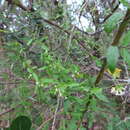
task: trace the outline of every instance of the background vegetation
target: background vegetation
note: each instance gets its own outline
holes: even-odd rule
[[[130,81],[129,77],[130,63],[130,29],[130,6],[128,0],[81,0],[81,3],[77,4],[74,1],[72,4],[68,4],[66,0],[28,0],[24,1],[16,0],[0,0],[0,129],[17,130],[79,130],[130,130],[130,122],[129,124],[130,114],[129,106],[130,100],[130,92],[129,88]]]

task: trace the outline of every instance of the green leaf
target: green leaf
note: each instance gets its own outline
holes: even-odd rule
[[[57,83],[57,81],[53,79],[49,78],[42,78],[41,81],[41,83],[45,84],[44,83],[48,84],[53,83]]]
[[[33,43],[34,39],[30,39],[27,43],[28,47],[29,46]]]
[[[49,15],[48,17],[48,13],[43,10],[40,10],[40,15],[43,19],[44,18],[48,19]]]
[[[66,84],[71,87],[76,87],[80,85],[81,84],[73,82],[71,83]]]
[[[105,102],[109,102],[106,96],[104,96],[102,92],[102,88],[93,88],[91,91],[92,95],[93,94],[99,99]]]
[[[39,80],[39,78],[37,74],[33,72],[32,75],[36,82],[40,81]]]
[[[105,96],[101,93],[96,93],[96,95],[95,93],[96,97],[102,101],[107,102],[109,102],[106,96]]]
[[[66,120],[64,119],[62,119],[60,123],[60,125],[59,128],[60,126],[59,130],[66,130]]]
[[[121,40],[121,44],[127,46],[130,42],[130,31],[128,31],[128,32],[124,34],[122,39]]]
[[[94,96],[91,100],[90,104],[92,111],[95,111],[96,113],[97,109],[97,100]]]
[[[110,46],[107,51],[106,57],[107,55],[107,61],[109,70],[113,73],[116,67],[117,62],[119,57],[119,52],[117,47],[115,46]]]
[[[125,62],[129,64],[127,65],[130,65],[130,51],[129,53],[128,49],[124,49],[124,47],[121,51],[121,54]]]
[[[117,26],[117,25],[119,22],[121,18],[123,18],[124,15],[123,12],[117,12],[113,14],[107,21],[104,25],[104,29],[107,33],[111,33]]]
[[[86,130],[86,127],[85,129],[82,125],[80,128],[80,130]]]
[[[73,119],[70,121],[69,122],[67,125],[68,125],[68,128],[66,129],[71,130],[76,130],[77,128],[76,121]]]
[[[88,120],[89,120],[88,124],[88,128],[92,128],[92,127],[94,123],[95,116],[94,113],[89,113],[88,116]]]
[[[24,116],[20,116],[18,117],[12,121],[12,123],[10,127],[10,130],[30,130],[31,128],[31,124],[32,124],[30,119],[28,117]]]
[[[113,130],[113,123],[111,122],[109,122],[107,128],[107,130]]]
[[[71,102],[68,100],[67,99],[64,103],[64,112],[68,112],[71,105],[70,106]]]
[[[128,0],[119,0],[123,5],[129,8],[130,8],[130,2],[129,4]]]

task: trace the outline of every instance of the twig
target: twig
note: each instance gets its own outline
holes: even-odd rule
[[[67,61],[69,52],[70,51],[70,47],[72,42],[73,35],[72,33],[69,37],[67,49],[68,54],[67,55],[65,58],[65,63]],[[72,32],[73,32],[75,28],[73,25],[71,33]]]
[[[126,73],[127,78],[129,78],[128,68],[125,62],[126,61],[123,61]]]
[[[9,108],[11,109],[7,109],[7,110],[0,113],[0,117],[7,113],[11,112],[15,110],[15,108]]]
[[[101,69],[100,70],[100,71],[97,76],[95,83],[96,86],[100,81],[101,80],[106,69],[107,63],[107,59],[105,57],[103,60],[103,64]]]
[[[22,104],[17,104],[19,105],[14,106],[16,107],[10,108],[2,112],[0,112],[0,117],[3,116],[3,115],[13,111]],[[35,93],[32,97],[32,98],[36,97],[36,95]],[[29,99],[26,99],[27,102]]]
[[[72,35],[74,33],[67,31],[69,30],[66,30],[58,25],[58,24],[55,23],[46,19],[42,19],[45,20],[43,21],[51,25],[56,27],[64,32],[68,35],[70,36],[71,34],[72,36],[72,40],[73,39],[77,41],[80,46],[86,50],[86,52],[91,52],[90,51],[90,49],[89,49],[85,46],[84,41],[79,40],[75,35]],[[92,56],[92,54],[91,53],[87,53],[90,55],[88,56]]]
[[[120,121],[120,122],[116,124],[116,126],[120,125],[122,123],[127,122],[125,121],[130,120],[130,117],[125,117],[125,119]]]
[[[111,45],[116,46],[120,45],[119,44],[119,40],[120,42],[121,37],[126,29],[128,22],[129,24],[130,16],[130,9],[128,9],[124,18],[120,25],[118,30],[113,41]]]
[[[55,123],[58,110],[60,103],[60,95],[58,95],[57,104],[57,106],[55,111],[53,120],[52,125],[52,126],[51,130],[55,130]]]
[[[106,16],[102,22],[99,23],[102,24],[105,22],[107,22],[105,21],[113,15],[113,14],[118,8],[120,4],[120,2],[112,11],[109,15]]]
[[[34,9],[32,7],[32,2],[31,5],[29,7],[25,7],[19,0],[18,2],[13,0],[6,0],[8,3],[9,4],[11,5],[12,4],[17,6],[23,10],[26,11],[34,11]]]
[[[126,29],[127,27],[127,25],[130,19],[130,9],[128,9],[124,18],[119,27],[114,39],[113,40],[111,44],[113,46],[118,46],[119,44],[119,40],[120,42],[121,37]],[[102,78],[103,75],[105,71],[105,69],[107,66],[107,60],[105,57],[104,62],[105,63],[101,66],[103,67],[101,68],[99,73],[96,79],[95,84],[96,85],[99,83]]]
[[[45,124],[54,118],[54,115],[52,116],[47,120],[40,125],[36,130],[41,130]],[[63,108],[59,111],[58,111],[56,115],[60,114],[60,111],[61,113],[64,109]]]
[[[129,84],[130,84],[130,79],[108,79],[106,80],[112,81],[125,82]]]

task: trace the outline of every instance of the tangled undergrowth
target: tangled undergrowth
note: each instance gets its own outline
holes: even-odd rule
[[[130,40],[129,35],[129,19],[130,15],[129,4],[120,0],[116,3],[110,2],[113,6],[111,11],[106,5],[103,9],[98,9],[97,6],[101,8],[105,3],[99,2],[99,6],[95,1],[93,7],[90,2],[88,7],[86,4],[87,0],[83,2],[79,11],[79,19],[88,13],[88,20],[93,26],[88,27],[85,32],[76,25],[72,24],[75,20],[71,15],[72,10],[64,3],[56,1],[54,3],[51,1],[38,1],[31,4],[27,7],[19,3],[11,3],[7,0],[0,15],[0,67],[0,128],[3,128],[11,130],[18,130],[19,123],[21,123],[21,129],[26,130],[90,130],[125,130],[130,129],[129,119],[130,111],[129,112],[130,95],[129,62],[130,58],[129,45]],[[118,7],[122,2],[127,8],[127,10],[123,10]],[[92,31],[95,26],[95,32]],[[6,10],[7,6],[11,7]],[[99,20],[103,17],[103,21]],[[25,119],[28,123],[24,123]],[[103,16],[102,12],[106,13]],[[93,17],[89,17],[90,14]]]

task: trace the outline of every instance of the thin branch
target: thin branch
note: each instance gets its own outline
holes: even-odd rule
[[[19,104],[14,107],[8,109],[2,112],[0,112],[0,117],[8,113],[13,111],[21,105],[22,104]],[[35,93],[32,97],[32,98],[36,97],[36,95]],[[26,101],[30,100],[31,99],[26,99]]]
[[[51,25],[56,27],[64,32],[68,35],[71,35],[72,33],[73,32],[68,32],[70,31],[64,29],[64,28],[61,27],[57,24],[44,18],[42,18],[44,22],[45,22]],[[16,5],[17,6],[25,11],[29,11],[34,12],[36,11],[32,8],[27,8],[20,3],[17,3],[17,5],[14,1],[14,3],[10,3]],[[71,38],[77,40],[77,41],[85,50],[89,52],[89,48],[88,50],[84,44],[84,42],[83,42],[77,38],[77,37],[73,35],[73,38]],[[9,2],[11,1],[7,0],[5,0]]]
[[[66,30],[58,25],[58,24],[55,23],[46,19],[42,19],[45,20],[43,21],[51,25],[56,27],[64,32],[68,35],[70,36],[70,35],[74,36],[71,38],[74,39],[78,42],[78,44],[82,46],[80,47],[82,47],[87,51],[89,52],[90,50],[85,46],[84,42],[80,40],[74,35],[71,35],[74,33],[67,31],[69,30]],[[90,52],[89,55],[91,56]]]
[[[20,8],[25,11],[31,11],[31,12],[35,11],[30,4],[30,7],[26,7],[19,1],[16,2],[15,0],[5,0],[9,3],[7,4],[13,5],[11,4],[18,6]],[[32,4],[32,3],[31,2],[31,4]]]
[[[130,117],[126,117],[118,123],[115,125],[117,126],[121,124],[122,123],[127,122],[125,121],[130,120]]]
[[[107,22],[105,21],[113,15],[113,14],[118,8],[120,4],[120,2],[112,11],[109,15],[106,16],[102,22],[99,23],[102,24],[105,22]]]
[[[55,124],[58,111],[60,103],[60,96],[58,94],[57,105],[57,106],[55,111],[53,120],[52,125],[52,126],[51,130],[55,130]]]
[[[129,78],[129,74],[127,65],[126,65],[125,61],[123,61],[126,73],[127,78]]]
[[[44,125],[54,118],[54,115],[52,116],[47,120],[40,125],[36,130],[41,130],[44,126]],[[59,111],[58,111],[56,115],[60,114],[64,109],[63,108]]]
[[[124,18],[124,19],[121,23],[119,27],[118,32],[117,32],[113,41],[111,45],[115,46],[119,45],[119,42],[121,37],[126,29],[128,23],[130,18],[130,9],[128,9]]]
[[[114,39],[111,44],[113,46],[118,46],[119,44],[119,40],[120,42],[121,37],[126,29],[127,27],[128,21],[129,23],[130,15],[130,9],[128,9],[124,18],[119,27]],[[104,62],[101,69],[100,70],[100,71],[96,79],[95,84],[96,85],[99,83],[102,78],[103,75],[107,66],[107,59],[105,58]]]
[[[103,64],[101,69],[100,70],[100,71],[97,76],[95,83],[96,86],[100,81],[102,78],[106,68],[107,63],[107,59],[105,57],[103,60]]]
[[[47,23],[56,27],[64,32],[69,35],[71,35],[71,32],[68,31],[61,27],[57,24],[53,22],[43,18],[43,21]]]

